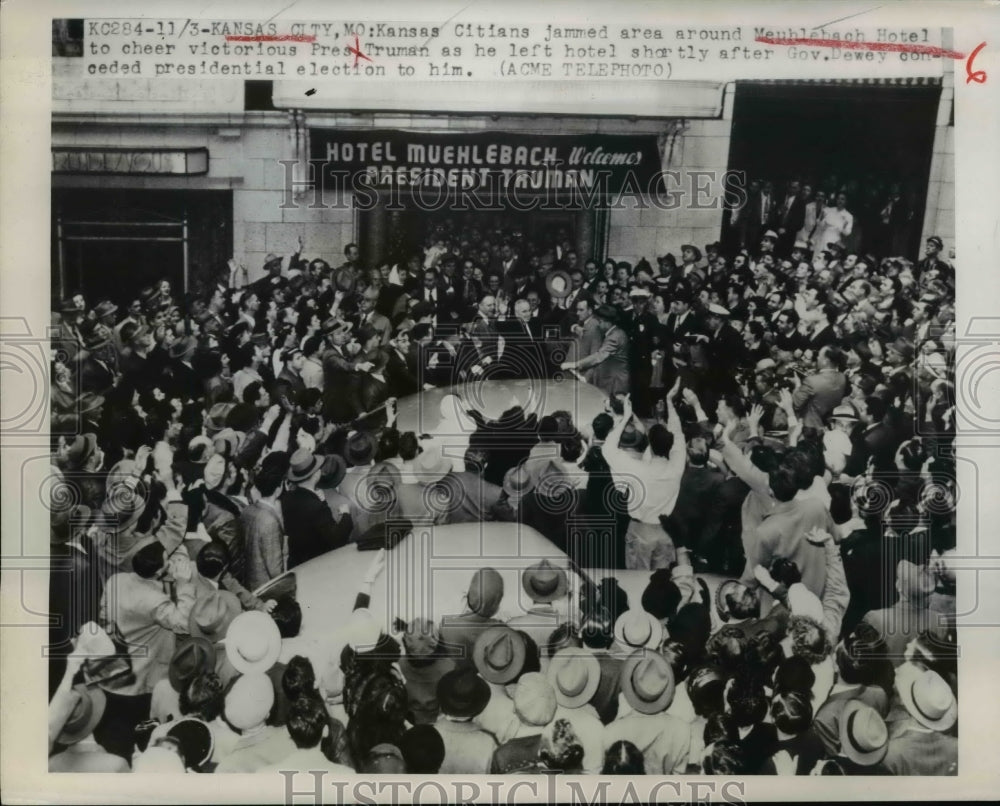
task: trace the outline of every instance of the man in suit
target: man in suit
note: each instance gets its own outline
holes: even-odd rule
[[[846,361],[841,350],[835,346],[827,346],[820,349],[817,359],[818,372],[805,378],[793,394],[793,408],[805,427],[812,427],[821,431],[825,429],[825,421],[834,408],[842,402],[849,389],[847,379],[843,372]]]
[[[666,346],[684,342],[687,335],[703,331],[696,315],[691,309],[692,298],[690,291],[683,287],[676,290],[671,301],[671,311],[668,315],[661,334],[661,342]]]
[[[405,329],[397,332],[396,337],[389,342],[388,361],[385,372],[390,395],[397,397],[404,397],[420,390],[420,384],[418,378],[416,365],[411,350],[411,341],[409,331]]]
[[[449,313],[453,302],[449,297],[455,295],[447,293],[446,286],[441,281],[436,270],[432,269],[425,269],[423,273],[423,287],[416,294],[415,298],[433,307],[434,324],[451,321]]]
[[[505,243],[501,246],[499,254],[493,261],[490,268],[501,275],[505,280],[514,275],[520,268],[523,265],[513,248],[509,243]]]
[[[488,514],[499,499],[502,490],[499,486],[486,481],[482,476],[488,457],[484,450],[470,448],[466,452],[464,460],[465,468],[464,472],[449,472],[438,483],[448,494],[440,499],[447,502],[447,523],[477,523],[488,520]]]
[[[730,312],[722,306],[713,303],[709,305],[705,323],[705,328],[708,339],[706,346],[707,370],[706,374],[707,388],[711,398],[708,402],[713,410],[716,402],[722,395],[736,390],[735,372],[743,349],[742,339],[730,323]]]
[[[704,436],[698,435],[689,439],[687,447],[687,464],[681,479],[677,502],[670,516],[673,527],[669,534],[675,535],[675,542],[684,544],[701,557],[708,557],[712,555],[714,535],[707,534],[707,526],[717,520],[712,517],[717,491],[726,478],[718,469],[708,464],[709,446]]]
[[[575,309],[578,322],[571,327],[572,332],[575,337],[576,352],[575,359],[580,360],[594,353],[600,348],[603,337],[599,321],[594,314],[593,304],[589,297],[583,296],[576,303]]]
[[[66,353],[67,361],[71,361],[83,347],[83,338],[78,327],[84,319],[84,314],[70,298],[62,302],[60,306],[60,320],[58,326],[52,336],[53,347],[58,347]]]
[[[625,315],[624,327],[629,337],[633,405],[639,416],[648,416],[651,412],[650,384],[652,375],[652,355],[654,338],[658,333],[660,326],[656,316],[649,311],[648,307],[651,294],[647,288],[635,287],[630,290],[631,311]]]
[[[388,318],[375,310],[379,297],[379,290],[373,287],[368,287],[360,297],[357,324],[358,329],[365,327],[371,327],[379,336],[379,346],[385,348],[388,344],[391,337],[392,326]]]
[[[284,365],[275,382],[275,398],[279,400],[284,395],[291,401],[307,388],[301,373],[306,361],[306,357],[302,350],[293,346],[284,352]]]
[[[770,182],[761,183],[754,179],[749,186],[746,200],[743,206],[732,212],[731,223],[737,233],[739,248],[755,249],[758,245],[761,233],[767,228],[773,208],[773,194],[772,187]]]
[[[83,347],[82,358],[79,363],[77,387],[80,393],[89,393],[107,396],[115,385],[117,377],[116,354],[106,331],[95,322],[86,324],[83,329]]]
[[[613,306],[603,305],[597,308],[595,314],[602,322],[602,328],[604,335],[600,348],[594,353],[581,360],[565,362],[560,367],[564,370],[576,370],[584,372],[588,382],[602,389],[609,397],[628,392],[630,385],[629,350],[629,341],[627,333],[619,326],[619,313]]]
[[[805,194],[800,191],[800,184],[798,180],[791,180],[788,185],[787,193],[777,209],[776,221],[778,237],[777,252],[782,255],[787,255],[790,251],[798,232],[804,224],[806,199]]]
[[[280,496],[281,514],[288,546],[287,565],[290,569],[308,560],[345,545],[353,527],[353,522],[349,513],[343,513],[339,521],[335,521],[323,495],[316,489],[325,461],[306,449],[298,449],[293,453],[290,461],[287,480],[294,486]]]
[[[534,377],[545,369],[540,365],[542,353],[541,349],[542,335],[540,321],[531,317],[532,312],[529,302],[525,299],[518,299],[514,304],[513,317],[503,323],[504,352],[502,360],[509,375],[516,378]]]

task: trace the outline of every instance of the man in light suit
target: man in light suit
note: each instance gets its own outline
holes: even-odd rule
[[[392,327],[389,319],[375,310],[379,297],[379,290],[370,286],[361,296],[359,303],[358,328],[369,327],[379,334],[379,344],[382,349],[387,347],[392,334]]]
[[[629,337],[619,325],[619,313],[612,305],[600,305],[595,312],[596,317],[601,320],[604,336],[600,348],[594,353],[579,361],[562,363],[561,369],[584,371],[588,382],[600,388],[610,397],[620,393],[628,393],[630,384],[629,361]]]
[[[593,354],[600,348],[603,338],[600,322],[595,316],[592,301],[587,297],[582,297],[576,303],[575,311],[578,320],[572,327],[572,331],[575,336],[576,352],[576,360],[581,360]]]
[[[841,403],[849,390],[849,384],[843,372],[846,361],[842,352],[837,346],[825,346],[819,352],[817,359],[818,372],[805,378],[793,394],[793,409],[803,422],[804,427],[812,427],[822,431],[825,427],[825,421],[835,407]]]

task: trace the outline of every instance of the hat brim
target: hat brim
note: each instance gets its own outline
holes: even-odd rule
[[[888,752],[888,740],[880,747],[870,751],[862,751],[852,743],[849,729],[851,716],[867,704],[860,700],[851,700],[845,707],[841,714],[840,721],[840,743],[841,753],[850,760],[862,766],[871,766],[880,762]]]
[[[82,685],[78,685],[73,688],[80,693],[82,697],[89,697],[92,702],[92,708],[87,720],[84,724],[75,729],[63,729],[56,740],[58,744],[71,745],[81,741],[91,734],[101,720],[106,709],[107,699],[104,691],[99,688],[88,688]]]
[[[189,633],[191,637],[203,639],[214,645],[224,640],[229,627],[234,620],[243,611],[235,595],[222,590],[222,598],[231,617],[226,620],[222,629],[209,631],[205,630],[196,622],[194,612],[189,617]]]
[[[565,708],[578,708],[584,706],[592,700],[599,687],[601,674],[600,665],[596,657],[582,649],[574,647],[558,651],[550,660],[546,675],[555,692],[557,703]],[[581,663],[587,667],[587,681],[585,686],[578,694],[568,695],[562,691],[557,682],[558,671],[564,664]]]
[[[952,727],[957,719],[957,701],[953,698],[947,711],[938,719],[934,720],[921,713],[913,696],[913,688],[915,680],[908,686],[903,686],[902,690],[898,690],[900,698],[910,715],[919,723],[925,727],[937,731],[944,731]]]
[[[300,483],[310,478],[318,468],[321,468],[324,462],[324,458],[314,454],[312,460],[308,469],[301,472],[296,472],[290,469],[287,477],[290,482]]]
[[[270,616],[259,611],[247,611],[241,615],[251,618],[236,618],[230,624],[225,637],[225,647],[227,659],[236,670],[243,674],[255,672],[266,673],[277,661],[281,652],[282,639],[277,625]],[[258,632],[264,631],[268,640],[267,652],[259,659],[252,661],[247,659],[239,653],[238,648],[243,636]]]
[[[666,659],[654,652],[640,649],[633,653],[623,664],[621,676],[621,691],[630,706],[639,713],[649,715],[661,714],[673,701],[676,685],[672,671]],[[655,700],[649,701],[640,698],[634,689],[632,678],[636,668],[647,657],[660,658],[670,672],[671,682]]]
[[[180,649],[190,643],[196,643],[202,646],[208,657],[209,661],[206,667],[207,672],[214,671],[215,667],[215,645],[206,639],[201,637],[189,636],[183,641],[179,642],[174,654],[175,658]],[[184,686],[184,682],[181,678],[175,664],[171,661],[168,671],[168,679],[170,684],[174,691],[180,694]]]
[[[563,298],[569,295],[572,291],[572,279],[568,272],[560,269],[549,273],[545,279],[546,289],[551,297],[558,298]],[[554,279],[561,278],[564,282],[562,291],[554,288]]]
[[[564,597],[568,590],[569,586],[567,574],[561,569],[553,568],[557,575],[557,583],[555,588],[552,592],[542,593],[532,588],[529,583],[529,576],[526,574],[522,574],[522,588],[532,601],[539,603],[550,603],[558,600]]]
[[[664,628],[662,623],[646,611],[640,609],[638,612],[642,613],[648,618],[650,627],[650,637],[643,646],[637,646],[627,641],[624,634],[625,620],[626,616],[633,611],[629,610],[622,614],[615,623],[614,628],[614,638],[621,646],[636,649],[658,649],[663,639]]]
[[[498,625],[482,632],[476,640],[473,650],[473,662],[478,673],[486,682],[502,685],[509,683],[516,679],[522,672],[527,654],[527,646],[523,636],[517,630],[505,625]],[[497,670],[487,665],[485,656],[488,645],[495,639],[506,633],[510,633],[512,640],[513,657],[510,664],[502,670]]]

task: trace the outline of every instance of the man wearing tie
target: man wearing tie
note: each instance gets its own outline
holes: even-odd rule
[[[424,271],[423,282],[420,299],[434,308],[433,324],[437,325],[439,321],[443,322],[449,319],[447,314],[449,303],[447,296],[435,270],[429,269]]]
[[[381,347],[386,348],[389,343],[392,328],[389,319],[377,312],[375,308],[379,295],[379,290],[369,286],[361,296],[359,303],[358,330],[364,327],[370,327],[379,334]]]

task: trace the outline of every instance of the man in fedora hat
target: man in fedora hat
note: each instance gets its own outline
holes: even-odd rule
[[[584,751],[583,768],[585,773],[598,774],[603,762],[603,725],[594,706],[591,702],[597,693],[601,680],[601,667],[598,658],[588,650],[581,647],[568,647],[558,651],[550,660],[546,672],[547,677],[554,691],[557,704],[556,718],[566,719],[572,726]]]
[[[150,717],[162,723],[181,718],[180,694],[186,690],[189,683],[197,676],[215,672],[216,658],[215,646],[205,638],[197,637],[187,637],[179,641],[171,659],[167,677],[157,682],[152,691]]]
[[[117,363],[117,356],[108,331],[96,322],[87,322],[81,328],[83,353],[77,368],[77,387],[80,391],[107,396],[115,386],[118,380]]]
[[[953,729],[957,721],[957,702],[953,690],[939,674],[914,663],[906,662],[898,667],[895,674],[894,699],[886,720],[889,733],[888,748],[882,763],[893,775],[956,775],[958,763],[958,741]]]
[[[474,666],[473,651],[479,636],[486,631],[504,623],[495,618],[504,596],[504,585],[503,578],[494,568],[481,568],[474,573],[464,597],[464,608],[461,614],[449,614],[442,617],[439,627],[440,642],[443,650],[450,656],[455,658],[459,666]]]
[[[609,396],[627,392],[630,386],[629,339],[627,334],[620,325],[620,319],[618,311],[610,305],[600,305],[594,313],[602,323],[603,337],[601,345],[597,351],[577,361],[563,362],[560,367],[563,370],[575,370],[583,372],[588,382],[601,389]]]
[[[568,592],[568,578],[564,569],[553,566],[546,558],[522,571],[522,589],[532,604],[523,614],[510,619],[507,624],[528,634],[538,646],[544,646],[553,632],[564,619],[559,610],[553,605],[565,598]]]
[[[288,568],[292,568],[301,563],[346,544],[353,527],[353,522],[349,513],[343,514],[337,522],[317,487],[324,465],[324,460],[307,449],[301,448],[292,453],[286,480],[293,486],[280,497],[283,522],[288,542]]]
[[[441,714],[433,725],[440,735],[445,747],[445,756],[439,771],[442,774],[489,774],[491,761],[497,744],[493,735],[477,726],[472,720],[484,711],[491,698],[491,689],[473,668],[463,667],[447,673],[438,681],[437,696]]]
[[[619,740],[632,741],[643,753],[646,773],[651,774],[681,774],[685,772],[690,751],[690,730],[687,724],[675,716],[665,713],[673,701],[675,689],[674,674],[669,662],[656,651],[638,649],[625,661],[621,678],[621,688],[626,708],[620,712],[616,720],[605,727],[604,738],[605,747]]]
[[[129,759],[107,751],[94,739],[93,732],[104,716],[107,705],[106,695],[101,689],[80,685],[72,686],[72,680],[83,664],[84,658],[80,656],[70,656],[65,678],[50,705],[50,748],[57,751],[48,758],[48,769],[49,773],[68,772],[82,773],[87,772],[120,773],[129,772]],[[53,716],[60,712],[64,717],[53,722]]]
[[[167,391],[172,395],[184,399],[200,399],[204,394],[204,385],[193,367],[193,359],[198,346],[197,339],[193,336],[182,336],[171,343],[168,351],[169,362],[167,368]]]

